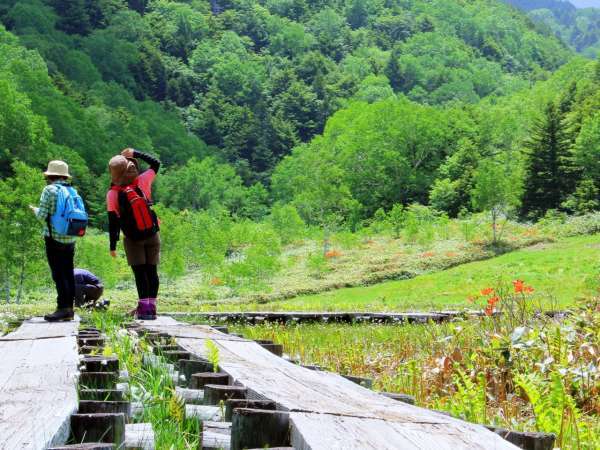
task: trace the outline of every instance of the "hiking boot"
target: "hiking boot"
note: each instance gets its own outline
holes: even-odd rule
[[[74,320],[74,312],[72,308],[64,308],[60,309],[57,309],[54,313],[48,314],[44,316],[44,320],[51,322],[66,321],[70,321]]]
[[[144,299],[139,301],[136,316],[138,320],[156,320],[156,302],[155,304],[156,299]]]

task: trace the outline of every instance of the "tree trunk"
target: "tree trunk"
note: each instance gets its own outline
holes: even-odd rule
[[[19,279],[19,283],[17,295],[16,299],[16,303],[19,304],[21,300],[23,289],[25,278],[26,266],[25,259],[23,256],[21,263]]]
[[[492,218],[493,238],[493,244],[496,244],[497,242],[496,225],[497,217],[497,213],[495,209],[493,208],[491,214],[492,212]]]
[[[10,302],[10,277],[8,267],[8,262],[6,268],[5,266],[4,277],[5,295],[6,303],[9,304]]]

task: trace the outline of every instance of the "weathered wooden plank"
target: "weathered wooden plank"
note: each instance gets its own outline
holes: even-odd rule
[[[293,412],[292,433],[295,438],[294,447],[305,449],[341,449],[356,448],[369,449],[428,448],[438,450],[446,448],[459,449],[512,449],[517,448],[481,426],[467,423],[436,412],[392,400],[360,386],[334,373],[309,370],[277,357],[254,342],[238,339],[221,339],[213,333],[212,340],[219,349],[219,367],[237,383],[248,389],[248,398],[267,399],[275,402],[280,410]],[[183,336],[176,339],[179,345],[197,357],[207,357],[206,335],[210,334],[209,327],[188,325],[179,328],[172,319],[162,317],[152,326],[156,331],[169,332],[173,330]]]
[[[297,450],[321,449],[338,450],[387,450],[408,449],[423,450],[427,449],[446,450],[466,449],[483,450],[516,449],[516,447],[504,440],[478,432],[480,427],[468,424],[461,430],[446,424],[403,422],[322,414],[293,412],[290,414],[291,430],[291,445]],[[325,428],[328,433],[322,433]]]
[[[136,423],[134,424],[129,424],[125,425],[125,439],[124,446],[125,450],[131,449],[140,450],[154,450],[155,446],[155,440],[154,431],[151,423]]]
[[[35,317],[24,321],[18,329],[4,336],[0,337],[0,341],[28,340],[31,339],[46,339],[59,337],[76,336],[79,323],[79,321],[61,322],[52,323],[46,322],[42,317]]]
[[[202,440],[202,449],[209,450],[216,449],[223,450],[229,450],[230,446],[231,422],[225,422],[203,421]]]
[[[77,411],[77,386],[78,358],[76,338],[78,322],[47,323],[40,318],[35,318],[23,323],[19,329],[0,339],[0,420],[0,449],[41,449],[64,444],[68,438],[70,415]]]
[[[242,322],[256,323],[265,322],[313,322],[317,321],[324,322],[358,322],[415,323],[419,323],[431,321],[441,322],[460,317],[476,315],[477,311],[414,312],[392,313],[346,312],[305,312],[301,311],[289,312],[252,311],[248,312],[168,312],[164,314],[171,317],[193,317],[200,320]]]

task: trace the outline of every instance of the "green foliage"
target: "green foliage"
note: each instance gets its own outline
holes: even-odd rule
[[[0,250],[0,266],[2,267],[0,275],[2,296],[8,304],[13,299],[20,303],[25,287],[39,286],[48,278],[36,276],[43,268],[43,240],[41,236],[41,225],[29,207],[30,204],[36,206],[39,202],[39,197],[45,185],[43,177],[41,172],[31,168],[21,162],[15,162],[11,165],[15,176],[8,178],[0,179],[0,221],[2,225],[0,229],[0,239],[3,243]]]
[[[207,357],[208,361],[212,364],[213,370],[216,374],[219,370],[219,364],[220,360],[219,349],[215,343],[212,340],[208,339],[205,342],[205,346],[207,350]]]
[[[132,144],[161,154],[165,160],[183,165],[189,158],[203,156],[199,139],[192,140],[181,128],[157,145],[156,127],[167,133],[163,113],[145,121],[147,104],[133,106],[110,102],[102,95],[108,83],[117,83],[137,100],[151,99],[177,105],[187,129],[208,144],[217,147],[246,183],[265,182],[278,161],[300,143],[307,142],[323,130],[327,118],[353,97],[370,103],[394,97],[393,90],[430,104],[477,101],[484,96],[510,93],[565,62],[570,56],[555,38],[533,31],[529,22],[506,6],[482,0],[470,2],[417,0],[400,5],[364,0],[307,4],[304,0],[236,1],[222,2],[211,11],[207,2],[88,0],[30,0],[24,1],[6,0],[0,13],[0,20],[30,48],[36,49],[44,58],[56,86],[74,103],[50,101],[40,109],[32,97],[35,112],[47,117],[57,142],[83,153],[86,142],[109,142],[117,148]],[[103,144],[96,157],[87,158],[95,172],[102,170],[109,146]],[[89,123],[81,112],[88,109]],[[128,115],[111,117],[117,111]],[[111,132],[101,129],[110,124]]]
[[[518,206],[520,201],[520,186],[518,169],[515,168],[515,163],[509,156],[504,160],[484,160],[479,166],[475,174],[475,185],[472,191],[472,199],[474,207],[480,211],[489,211],[491,215],[493,234],[493,242],[496,243],[499,236],[497,228],[499,219],[502,215],[506,216]]]
[[[231,240],[229,244],[229,260],[227,265],[224,269],[224,277],[230,287],[243,291],[262,286],[280,269],[279,257],[281,250],[279,237],[273,228],[268,224],[256,224],[249,221],[234,223],[231,229]]]
[[[163,174],[157,181],[157,198],[170,207],[178,209],[208,210],[222,208],[235,212],[241,210],[247,189],[242,185],[242,180],[231,166],[220,163],[214,158],[209,157],[202,160],[191,159],[182,167],[173,169]]]
[[[288,205],[275,204],[272,208],[269,220],[275,230],[279,236],[283,244],[288,244],[304,236],[306,228],[305,224],[294,206]]]
[[[557,209],[563,200],[566,193],[571,192],[572,174],[568,167],[569,157],[563,125],[563,118],[556,104],[550,102],[545,108],[543,117],[537,121],[531,137],[526,145],[529,152],[523,198],[522,213],[534,217],[540,217],[549,209]]]
[[[331,270],[326,257],[322,251],[316,251],[309,254],[307,260],[307,266],[312,276],[316,278],[320,278],[326,273]]]

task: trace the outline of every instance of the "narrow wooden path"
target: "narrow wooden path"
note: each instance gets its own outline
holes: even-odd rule
[[[41,318],[32,318],[24,323],[14,332],[0,338],[0,450],[43,449],[66,442],[69,436],[70,415],[77,411],[78,402],[77,395],[78,352],[76,336],[79,322],[48,323]]]
[[[517,448],[497,435],[481,426],[465,422],[425,409],[392,400],[360,386],[334,373],[309,370],[278,357],[254,342],[219,332],[209,326],[182,324],[170,317],[159,317],[157,321],[139,322],[143,327],[151,331],[167,334],[175,339],[178,345],[196,357],[207,358],[206,340],[212,340],[219,349],[219,368],[231,376],[234,382],[247,388],[249,398],[270,400],[276,403],[277,409],[290,412],[290,425],[291,443],[296,450],[335,450],[432,449],[436,450],[479,449],[513,449]]]
[[[162,314],[175,318],[193,318],[197,320],[238,322],[255,324],[265,322],[289,323],[320,322],[341,322],[346,323],[361,322],[384,323],[421,323],[434,322],[439,323],[461,317],[479,316],[483,313],[476,311],[403,312],[405,313],[384,312],[380,313],[358,312],[313,312],[295,311],[284,312],[254,311],[252,312],[167,312]]]

